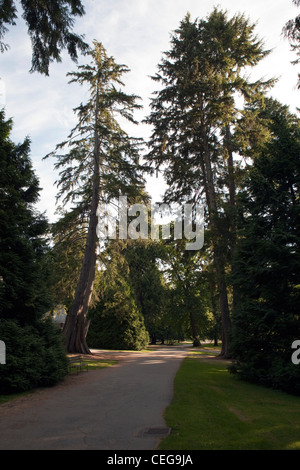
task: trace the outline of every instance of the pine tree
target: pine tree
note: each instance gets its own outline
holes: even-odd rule
[[[153,126],[154,130],[149,142],[150,151],[146,158],[155,169],[162,167],[169,187],[165,195],[165,201],[180,203],[187,202],[206,203],[207,219],[212,235],[213,251],[223,328],[222,354],[225,358],[229,353],[228,335],[231,325],[226,280],[226,265],[228,257],[228,230],[232,233],[231,244],[235,244],[235,173],[234,158],[235,144],[233,136],[235,124],[238,117],[238,111],[235,101],[235,96],[238,92],[248,101],[257,98],[270,83],[257,82],[252,84],[241,75],[245,67],[255,65],[269,53],[263,49],[263,44],[254,35],[254,26],[240,14],[229,20],[226,12],[215,9],[207,19],[192,22],[189,15],[184,18],[171,40],[171,50],[165,53],[164,58],[154,79],[162,84],[162,88],[152,100],[152,112],[146,121]]]
[[[120,195],[136,196],[140,191],[143,183],[139,165],[139,139],[130,138],[116,120],[117,115],[134,123],[133,110],[139,107],[136,95],[126,95],[119,87],[125,86],[121,80],[122,75],[130,70],[124,65],[118,65],[113,57],[109,57],[101,43],[94,41],[94,48],[87,53],[91,60],[91,64],[79,66],[78,71],[68,74],[73,82],[89,86],[90,98],[86,104],[81,104],[76,110],[78,122],[66,141],[58,145],[55,153],[58,159],[55,167],[61,170],[60,174],[58,198],[62,199],[64,204],[69,202],[76,205],[78,211],[88,213],[88,224],[84,256],[73,302],[68,314],[64,330],[68,351],[75,352],[90,353],[86,342],[87,325],[86,317],[93,289],[96,262],[98,249],[98,228],[100,203],[107,203]],[[68,153],[58,155],[57,150],[68,148]]]
[[[299,234],[300,224],[299,212],[300,192],[299,156],[300,150],[300,132],[299,119],[290,113],[287,107],[274,100],[266,100],[266,109],[260,109],[260,115],[268,120],[270,133],[267,141],[256,146],[256,156],[244,182],[244,190],[239,194],[238,205],[240,214],[237,245],[233,273],[237,287],[237,306],[233,316],[232,351],[236,361],[234,369],[241,377],[247,380],[294,393],[300,393],[299,382],[299,367],[292,364],[291,358],[292,352],[291,345],[300,335],[299,310],[300,260],[299,254],[300,242]]]
[[[0,366],[0,394],[15,393],[37,387],[53,385],[63,378],[67,372],[67,362],[60,332],[50,319],[44,320],[44,314],[53,306],[49,286],[51,267],[48,242],[48,223],[44,216],[37,211],[35,207],[39,197],[40,187],[30,159],[30,141],[27,137],[21,144],[15,144],[11,139],[12,119],[6,120],[3,109],[0,113],[0,337],[6,346],[6,364]]]
[[[20,0],[23,11],[23,17],[28,27],[28,33],[31,39],[32,45],[32,63],[31,72],[37,71],[48,76],[50,63],[55,60],[61,62],[61,51],[66,48],[72,60],[76,61],[78,57],[78,51],[83,52],[87,50],[88,46],[83,40],[83,37],[76,34],[72,31],[74,23],[73,16],[83,16],[85,12],[81,0],[53,0],[49,1],[39,0]],[[2,41],[3,38],[8,29],[7,25],[14,25],[17,18],[17,9],[15,0],[5,0],[1,2],[0,19],[0,52],[7,50],[9,46]]]
[[[47,278],[48,274],[46,264],[48,249],[46,239],[48,224],[44,216],[35,210],[35,205],[39,198],[39,181],[33,170],[29,155],[30,149],[30,141],[27,137],[23,143],[16,145],[11,141],[10,136],[12,125],[12,119],[6,120],[3,109],[0,113],[0,277],[0,304],[1,318],[17,320],[21,325],[32,324],[40,318],[51,304],[51,300],[47,287]]]

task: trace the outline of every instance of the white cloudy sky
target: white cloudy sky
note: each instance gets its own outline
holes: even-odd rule
[[[162,52],[169,49],[170,35],[176,28],[189,10],[193,19],[205,17],[218,5],[233,15],[239,12],[244,13],[253,22],[257,23],[256,32],[259,38],[263,39],[266,49],[272,49],[273,53],[255,69],[254,78],[279,76],[279,82],[272,91],[272,95],[284,104],[288,104],[293,113],[299,105],[299,92],[296,87],[298,69],[289,63],[295,58],[287,41],[280,35],[285,22],[298,15],[298,10],[290,0],[187,0],[83,0],[87,14],[76,21],[75,31],[80,34],[84,34],[86,41],[90,43],[95,39],[102,42],[109,55],[113,55],[118,63],[126,64],[132,71],[126,76],[127,92],[141,96],[144,108],[136,117],[141,120],[148,112],[149,99],[157,84],[148,77],[155,74],[157,65],[161,60]],[[49,77],[29,73],[31,62],[31,46],[24,22],[20,17],[16,26],[11,27],[4,40],[10,45],[10,50],[0,56],[0,73],[2,93],[0,99],[5,106],[7,117],[12,117],[14,121],[13,139],[16,143],[22,141],[27,134],[31,139],[31,158],[42,188],[39,210],[45,211],[50,221],[54,220],[56,188],[54,184],[56,176],[53,170],[53,160],[42,161],[43,157],[55,148],[56,144],[64,140],[75,123],[73,110],[84,98],[82,90],[76,85],[68,85],[67,72],[76,70],[76,66],[64,53],[62,64],[51,64]],[[158,181],[150,180],[148,189],[157,201]],[[150,130],[141,124],[135,131],[136,135],[147,137]]]

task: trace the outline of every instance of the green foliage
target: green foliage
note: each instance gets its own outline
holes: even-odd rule
[[[34,205],[38,200],[40,188],[29,157],[30,143],[27,138],[22,144],[16,145],[10,140],[10,135],[12,124],[11,120],[6,121],[2,110],[0,116],[0,273],[1,277],[0,288],[0,308],[1,318],[7,318],[17,319],[21,324],[33,322],[43,314],[49,308],[51,300],[47,284],[49,272],[47,263],[48,259],[48,250],[46,238],[47,222],[45,218],[36,212]]]
[[[49,250],[46,239],[47,221],[35,211],[34,206],[38,199],[40,189],[29,158],[30,144],[28,139],[16,146],[10,139],[12,120],[5,121],[3,110],[0,115],[0,273],[1,277],[0,288],[0,339],[5,342],[7,355],[6,365],[1,365],[1,393],[11,393],[28,390],[37,386],[52,385],[65,374],[65,353],[62,347],[60,334],[51,322],[42,322],[41,318],[50,307],[52,300],[48,285],[51,269]]]
[[[153,343],[157,340],[162,339],[167,337],[166,330],[170,331],[172,322],[172,318],[167,318],[168,305],[169,299],[169,290],[166,285],[162,273],[159,268],[159,262],[163,254],[163,246],[158,242],[139,240],[134,240],[136,241],[127,243],[126,247],[123,251],[123,255],[128,264],[129,274],[129,281],[134,294],[136,303],[144,319],[145,325]]]
[[[168,188],[164,196],[165,202],[191,202],[206,205],[205,217],[211,231],[214,262],[222,323],[222,355],[228,355],[228,336],[231,326],[226,273],[235,241],[235,201],[237,165],[232,155],[240,150],[234,136],[236,129],[241,129],[239,122],[240,115],[236,98],[239,94],[247,104],[262,99],[263,92],[272,85],[272,81],[251,83],[243,73],[247,67],[253,67],[269,53],[264,50],[262,41],[258,40],[254,33],[255,25],[250,23],[244,16],[239,14],[229,18],[228,13],[216,7],[207,18],[191,21],[189,14],[183,19],[171,39],[171,49],[165,53],[158,67],[158,73],[153,78],[160,83],[161,89],[156,92],[151,104],[151,112],[146,122],[153,126],[153,132],[149,140],[149,152],[145,157],[151,169],[163,168]]]
[[[137,307],[129,286],[124,278],[119,276],[114,282],[106,287],[101,299],[95,308],[90,311],[88,317],[91,321],[87,337],[87,341],[90,347],[94,348],[115,349],[140,350],[147,346],[149,342],[149,336],[144,325],[143,317]]]
[[[89,309],[88,318],[90,322],[89,330],[87,336],[87,342],[91,348],[119,349],[124,349],[139,350],[147,346],[149,342],[149,335],[145,327],[144,319],[138,306],[135,299],[134,291],[130,282],[129,271],[128,265],[122,253],[122,249],[126,246],[126,241],[117,240],[109,245],[105,253],[102,254],[102,262],[105,263],[105,269],[97,274],[97,283],[95,291],[99,299],[95,307]]]
[[[76,61],[78,57],[78,51],[85,52],[89,46],[83,41],[83,37],[73,33],[74,17],[84,15],[84,8],[80,0],[54,0],[50,1],[38,0],[20,0],[23,11],[22,16],[28,26],[28,33],[31,39],[32,45],[32,65],[31,72],[37,71],[48,76],[50,63],[54,61],[61,62],[61,51],[67,49],[71,59]],[[0,21],[0,51],[3,52],[9,47],[2,40],[8,29],[6,25],[14,26],[17,18],[17,9],[15,0],[5,0],[1,2]]]
[[[151,103],[152,112],[146,121],[153,126],[154,130],[149,142],[150,151],[146,157],[150,164],[156,168],[162,165],[167,165],[165,176],[169,187],[165,194],[166,200],[175,202],[191,199],[199,201],[204,192],[208,190],[208,185],[214,183],[216,194],[219,173],[227,174],[228,140],[226,136],[226,126],[230,125],[234,128],[238,117],[235,94],[239,92],[248,102],[256,98],[267,87],[271,85],[271,81],[251,83],[242,76],[243,69],[248,66],[254,66],[268,54],[254,34],[255,25],[251,24],[242,14],[229,18],[226,11],[214,9],[207,19],[198,19],[192,23],[190,16],[185,17],[171,39],[171,49],[164,56],[153,79],[162,85],[161,91],[157,91]],[[204,160],[207,153],[209,154],[214,181],[209,181],[208,162]],[[209,209],[211,201],[206,201]]]
[[[236,362],[233,368],[242,378],[265,385],[300,394],[300,369],[291,363],[291,343],[300,337],[299,303],[300,299],[300,266],[299,247],[300,243],[299,196],[300,178],[299,174],[300,134],[299,120],[288,112],[288,108],[272,100],[268,100],[266,109],[260,112],[269,119],[270,140],[258,147],[256,157],[245,182],[245,190],[240,193],[240,214],[239,239],[235,258],[233,274],[237,289],[237,307],[233,318],[232,349]]]
[[[68,309],[71,305],[74,298],[76,286],[80,275],[80,269],[83,259],[87,233],[88,217],[85,210],[80,206],[66,213],[60,210],[60,217],[58,221],[51,226],[52,237],[54,245],[51,251],[51,258],[53,267],[49,281],[54,301],[56,305],[61,304],[65,305]]]
[[[6,343],[6,364],[0,365],[0,373],[1,375],[0,388],[0,394],[8,394],[30,390],[37,387],[52,386],[62,379],[67,374],[68,368],[68,364],[62,340],[62,336],[60,331],[53,323],[51,319],[43,321],[39,321],[32,325],[20,326],[15,320],[0,320],[0,339]]]
[[[71,131],[67,139],[56,146],[56,150],[45,157],[56,157],[55,169],[59,170],[59,179],[57,183],[59,190],[57,197],[63,204],[70,203],[74,204],[77,209],[77,215],[89,214],[93,192],[93,184],[95,179],[99,188],[99,202],[105,204],[122,195],[136,196],[140,194],[144,183],[142,168],[139,164],[140,139],[132,138],[121,127],[117,118],[124,118],[132,123],[136,123],[133,117],[134,110],[141,108],[137,103],[138,96],[126,94],[123,90],[124,84],[121,78],[130,71],[125,65],[117,64],[114,58],[109,56],[101,43],[94,41],[94,47],[86,54],[90,62],[86,65],[78,66],[78,71],[67,73],[71,78],[70,83],[76,83],[90,87],[90,92],[87,102],[74,109],[78,119],[78,123]]]
[[[57,158],[55,168],[60,170],[58,184],[59,190],[58,199],[63,198],[63,204],[72,203],[71,213],[64,215],[64,221],[60,221],[60,232],[64,237],[66,242],[59,246],[60,253],[66,258],[68,247],[68,241],[84,242],[84,255],[82,259],[74,297],[64,329],[68,352],[89,353],[86,341],[87,324],[86,319],[93,291],[97,253],[99,246],[99,231],[105,227],[105,205],[122,195],[134,197],[141,194],[144,182],[139,161],[140,140],[130,137],[121,127],[116,118],[118,117],[134,123],[133,112],[138,107],[136,95],[127,95],[123,90],[122,75],[130,70],[126,66],[117,64],[113,57],[109,57],[101,43],[94,41],[94,47],[87,52],[91,63],[79,66],[77,71],[67,74],[71,77],[71,81],[89,86],[89,97],[86,104],[82,104],[75,109],[78,119],[78,123],[65,141],[58,145],[53,153]],[[87,233],[85,238],[84,225],[80,220],[80,216],[87,218]],[[57,153],[61,148],[65,150],[61,155]],[[77,269],[77,259],[72,265]],[[73,232],[72,236],[68,232],[71,228]],[[59,236],[57,242],[62,243]]]

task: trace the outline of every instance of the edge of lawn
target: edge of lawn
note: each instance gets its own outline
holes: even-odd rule
[[[166,409],[164,415],[167,426],[172,429],[170,434],[159,442],[158,450],[293,450],[300,449],[300,398],[289,394],[242,381],[228,371],[229,361],[218,358],[218,350],[211,351],[212,345],[208,347],[194,349],[183,361],[176,375],[174,382],[174,391],[172,403]]]

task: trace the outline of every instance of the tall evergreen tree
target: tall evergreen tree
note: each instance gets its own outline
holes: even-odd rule
[[[234,140],[232,136],[238,115],[235,97],[238,92],[248,101],[257,97],[268,84],[260,82],[251,83],[241,74],[246,67],[256,65],[268,52],[264,50],[263,45],[254,35],[255,25],[249,23],[242,14],[229,19],[226,13],[215,8],[207,19],[192,22],[189,15],[184,18],[171,40],[171,50],[165,53],[164,58],[154,79],[162,84],[162,88],[152,101],[152,112],[146,121],[153,126],[154,130],[149,142],[150,151],[146,157],[154,168],[163,167],[166,181],[169,186],[164,198],[168,202],[174,201],[178,203],[193,201],[199,203],[205,201],[208,215],[207,221],[211,230],[215,266],[223,328],[222,355],[228,356],[228,335],[231,325],[226,280],[226,266],[228,247],[228,229],[232,232],[231,243],[235,243],[234,213],[235,209],[235,193]]]
[[[30,142],[27,137],[23,143],[16,145],[11,141],[10,136],[12,125],[12,120],[6,120],[3,109],[0,113],[0,277],[0,318],[17,320],[21,325],[32,324],[39,319],[51,304],[47,284],[47,272],[45,259],[47,254],[46,234],[48,229],[48,224],[44,216],[36,211],[34,206],[39,198],[39,182],[33,170],[29,155],[30,149]]]
[[[233,370],[247,380],[291,392],[300,394],[300,368],[292,364],[291,358],[292,352],[291,345],[300,335],[299,311],[300,261],[299,251],[300,245],[300,175],[299,171],[300,133],[299,119],[288,111],[288,108],[273,100],[267,100],[266,109],[260,111],[263,117],[268,119],[270,132],[269,139],[262,144],[256,145],[256,156],[244,182],[244,189],[239,195],[239,217],[238,241],[234,264],[233,274],[237,287],[237,306],[233,316],[232,351],[236,362]]]
[[[68,351],[75,352],[90,353],[86,341],[87,326],[86,317],[93,289],[97,254],[99,248],[98,239],[99,208],[101,203],[106,203],[120,195],[136,196],[141,189],[143,182],[138,161],[139,157],[139,140],[131,138],[120,126],[116,119],[117,115],[134,123],[133,110],[139,107],[136,96],[126,94],[119,87],[124,85],[121,80],[122,75],[130,70],[126,66],[117,64],[113,57],[109,57],[101,43],[94,41],[94,48],[87,53],[91,60],[91,64],[79,66],[77,72],[70,73],[71,81],[89,86],[90,98],[86,104],[82,104],[75,110],[78,116],[78,123],[72,131],[68,139],[57,146],[56,155],[58,160],[54,167],[61,169],[60,178],[58,185],[60,189],[58,197],[63,199],[64,203],[74,203],[78,210],[88,214],[88,225],[85,249],[80,275],[77,285],[73,303],[69,311],[65,325],[64,330]],[[57,154],[57,150],[67,148],[68,152],[64,154]]]
[[[73,32],[74,20],[74,16],[83,16],[85,12],[81,0],[53,0],[49,1],[39,0],[20,0],[23,11],[23,17],[28,27],[28,33],[31,39],[32,45],[32,63],[31,72],[37,71],[48,76],[50,63],[54,60],[60,62],[62,50],[67,49],[72,60],[76,61],[78,57],[78,52],[85,52],[89,46],[83,41],[83,37],[78,35]],[[4,52],[9,46],[3,42],[4,36],[8,29],[7,25],[13,26],[17,17],[17,8],[15,0],[1,0],[0,17],[0,51]]]
[[[6,346],[6,364],[0,366],[0,394],[6,394],[19,392],[37,387],[53,385],[63,378],[67,372],[67,362],[60,332],[51,320],[45,320],[44,315],[53,304],[49,288],[49,279],[51,266],[47,241],[48,223],[44,216],[34,209],[39,197],[39,182],[33,169],[29,154],[30,150],[30,142],[27,137],[21,144],[15,144],[11,139],[12,119],[6,120],[3,109],[0,113],[0,337]]]

